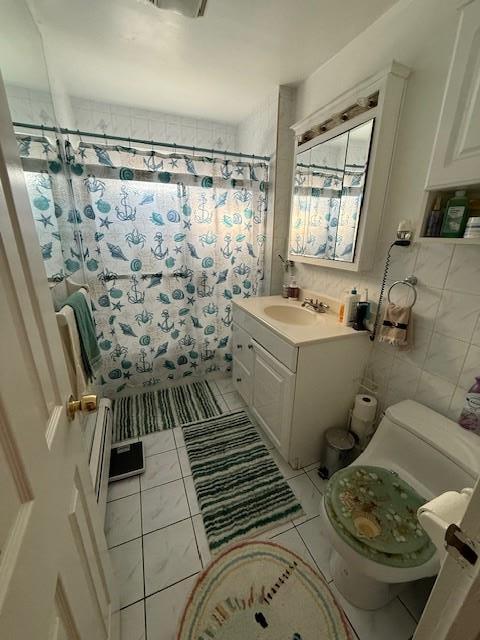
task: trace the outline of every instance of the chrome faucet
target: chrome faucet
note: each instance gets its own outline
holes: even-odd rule
[[[329,305],[317,299],[314,302],[313,298],[305,298],[301,306],[310,308],[314,311],[318,313],[325,313],[329,309]]]

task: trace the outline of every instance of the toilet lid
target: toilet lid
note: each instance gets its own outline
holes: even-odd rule
[[[325,495],[325,506],[328,517],[332,525],[340,537],[350,546],[360,554],[375,562],[388,566],[398,568],[410,568],[420,566],[432,558],[436,550],[432,542],[430,541],[418,551],[410,553],[391,554],[383,553],[365,545],[361,540],[353,537],[338,520]]]
[[[430,542],[428,536],[421,526],[417,518],[417,511],[426,501],[409,485],[397,475],[390,471],[381,467],[353,465],[336,473],[329,482],[327,492],[329,504],[337,519],[354,539],[361,541],[363,545],[385,554],[407,554],[417,552]]]

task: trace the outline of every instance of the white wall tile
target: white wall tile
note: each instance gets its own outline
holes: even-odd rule
[[[446,281],[445,288],[456,291],[462,291],[473,294],[480,295],[480,247],[476,246],[462,246],[456,245],[448,276]]]
[[[468,341],[470,341],[480,312],[480,296],[475,295],[449,291],[443,292],[438,311],[438,315],[435,324],[435,330],[445,335],[454,337]]]
[[[453,252],[453,245],[443,244],[437,246],[422,244],[417,255],[417,260],[414,268],[415,274],[421,283],[427,286],[439,288],[443,288],[447,275]]]
[[[480,376],[480,347],[472,344],[469,348],[458,383],[460,387],[467,389],[473,385],[476,377]]]
[[[442,377],[456,384],[459,378],[468,349],[468,343],[436,333],[434,333],[431,341],[424,367],[429,372]]]
[[[425,405],[440,413],[447,414],[455,389],[455,385],[444,379],[423,370],[419,383],[416,395],[414,399],[420,403]]]

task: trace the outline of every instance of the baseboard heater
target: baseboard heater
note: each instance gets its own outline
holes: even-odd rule
[[[88,453],[89,468],[96,498],[103,519],[105,517],[111,452],[112,426],[112,408],[110,400],[104,398],[100,400],[97,412],[88,415],[84,435],[86,449]]]

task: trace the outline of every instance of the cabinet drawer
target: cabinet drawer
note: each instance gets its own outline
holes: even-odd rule
[[[234,304],[234,313],[233,311],[234,324],[242,333],[242,335],[248,335],[256,341],[291,371],[295,372],[297,368],[297,364],[298,348],[277,335],[274,331],[249,314],[244,311]],[[247,367],[251,372],[251,355],[245,363]],[[237,349],[234,347],[233,351],[235,356],[238,356]],[[253,350],[247,347],[248,352]]]
[[[232,374],[233,382],[235,388],[249,406],[250,406],[252,397],[252,378],[251,374],[239,360],[234,357],[233,362]]]
[[[245,367],[248,372],[251,372],[253,360],[253,352],[250,337],[247,332],[242,329],[239,325],[233,322],[232,329],[232,349],[233,357],[239,361]]]

